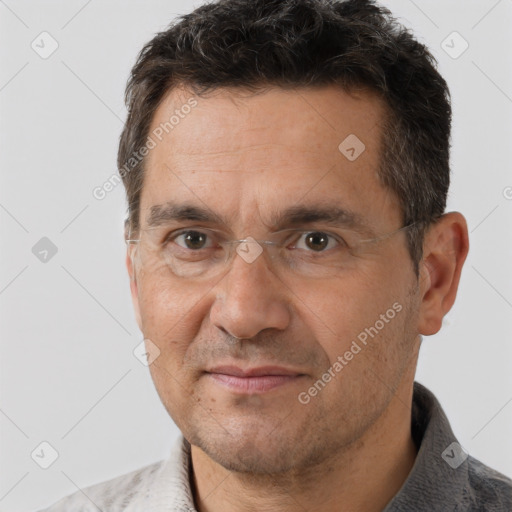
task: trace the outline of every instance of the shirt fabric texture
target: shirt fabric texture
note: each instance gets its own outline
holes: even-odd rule
[[[425,387],[415,381],[414,386],[411,428],[412,436],[418,448],[416,460],[407,478],[398,492],[381,512],[512,512],[512,480],[492,469],[470,456],[466,456],[460,449],[446,416],[435,396]],[[147,466],[132,472],[78,491],[41,512],[148,512],[196,512],[190,485],[190,445],[181,434],[175,444],[168,459]]]

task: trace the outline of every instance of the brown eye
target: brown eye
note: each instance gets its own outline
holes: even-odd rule
[[[208,234],[198,231],[192,231],[188,230],[190,231],[183,232],[175,236],[173,239],[179,246],[185,248],[185,249],[198,250],[206,248],[205,245],[208,238]]]
[[[315,252],[323,252],[327,248],[331,248],[338,243],[332,236],[326,233],[322,232],[308,232],[302,234],[295,246],[296,249],[304,249]]]
[[[306,243],[308,247],[316,251],[325,249],[328,244],[328,237],[324,234],[319,232],[315,232],[307,235],[306,239]]]

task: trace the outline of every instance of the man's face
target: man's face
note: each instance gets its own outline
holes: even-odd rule
[[[403,412],[407,404],[394,396],[411,384],[418,345],[419,292],[403,231],[378,243],[365,244],[346,259],[346,264],[327,277],[311,277],[275,264],[264,253],[250,263],[236,253],[224,272],[209,278],[177,276],[164,262],[153,260],[151,265],[136,265],[132,293],[140,326],[145,338],[159,347],[160,355],[149,367],[162,402],[186,438],[221,465],[232,470],[268,473],[309,466],[354,443],[380,418]],[[266,240],[275,229],[274,219],[290,208],[343,209],[354,213],[376,237],[402,227],[397,196],[378,182],[381,127],[384,111],[379,99],[369,94],[349,95],[333,86],[293,91],[274,89],[252,97],[225,88],[208,98],[197,98],[197,105],[176,123],[148,155],[141,201],[141,227],[145,229],[168,204],[195,206],[224,221],[170,220],[147,231],[161,241],[170,233],[183,228],[216,228],[228,238]],[[357,234],[354,226],[303,220],[299,227],[307,233],[319,232],[352,240],[371,237]],[[176,89],[168,94],[153,118],[150,134],[183,106],[192,95]],[[337,146],[353,133],[366,147],[350,145],[342,151]],[[288,374],[284,377],[228,376],[260,369],[260,373]],[[192,251],[182,237],[175,241],[181,251]],[[317,248],[306,244],[304,236],[299,249],[305,253]]]

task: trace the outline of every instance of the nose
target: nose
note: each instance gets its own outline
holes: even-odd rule
[[[249,339],[257,335],[260,331],[270,328],[284,330],[290,322],[290,293],[288,289],[270,267],[270,260],[264,252],[253,260],[244,257],[243,252],[234,252],[230,267],[223,279],[217,284],[214,290],[216,296],[210,311],[210,318],[213,325],[237,338]]]

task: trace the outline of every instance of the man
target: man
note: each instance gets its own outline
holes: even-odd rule
[[[145,340],[152,378],[163,404],[183,434],[169,459],[89,488],[57,503],[49,511],[301,511],[503,511],[512,509],[512,481],[464,453],[434,395],[413,380],[422,336],[435,334],[453,304],[468,249],[467,222],[459,212],[445,213],[449,176],[449,143],[451,116],[448,89],[427,49],[395,22],[388,11],[369,0],[329,2],[320,0],[225,0],[197,8],[148,43],[139,56],[127,86],[128,119],[121,137],[118,162],[130,206],[126,224],[127,264],[136,316]]]

